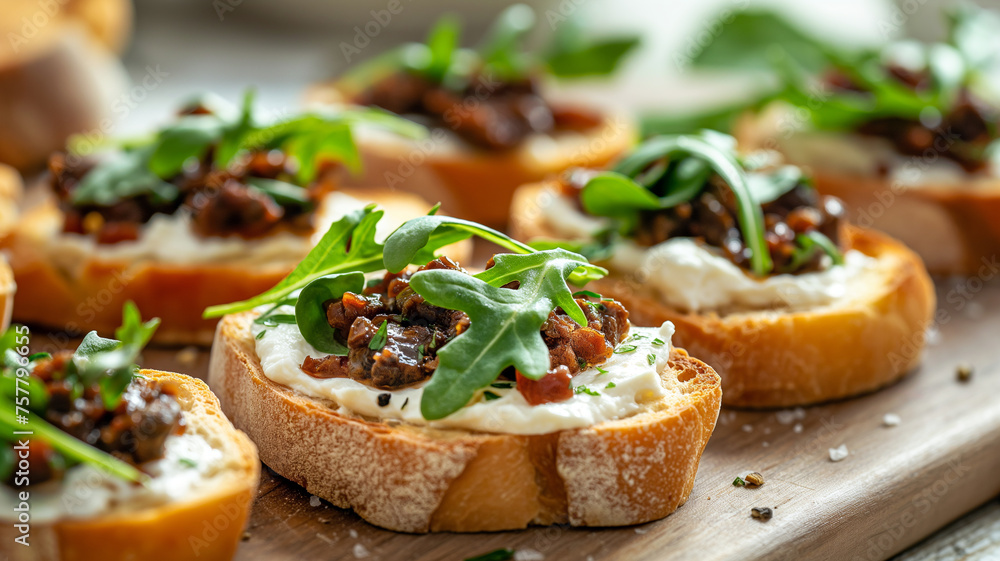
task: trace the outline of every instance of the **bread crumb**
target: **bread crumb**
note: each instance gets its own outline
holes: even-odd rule
[[[783,425],[787,425],[792,423],[796,419],[795,412],[791,410],[782,410],[775,413],[775,417],[778,423]]]
[[[753,426],[749,424],[745,424],[741,427],[744,432],[748,432],[748,433],[753,431]]]
[[[972,377],[973,373],[973,368],[971,364],[965,363],[960,363],[956,368],[956,375],[957,379],[961,382],[965,382],[969,381]]]
[[[793,427],[793,431],[796,433],[802,433],[804,429],[803,430],[803,425],[800,423],[796,423]]]
[[[516,561],[542,561],[545,557],[543,553],[533,549],[521,549],[515,551],[513,559]]]
[[[362,544],[358,543],[353,546],[353,553],[354,557],[358,559],[366,558],[371,554]]]
[[[890,413],[886,413],[883,418],[883,425],[886,427],[894,427],[900,424],[901,420],[898,414]]]
[[[359,538],[358,537],[358,533],[355,529],[351,528],[353,529],[349,529],[349,536],[353,539]]]
[[[244,532],[241,537],[241,540],[244,541],[248,541],[251,537],[251,536],[250,532]]]
[[[311,495],[309,501],[310,506],[315,508],[316,507],[320,506],[321,502],[321,500],[318,496],[314,495]]]
[[[846,444],[842,444],[837,448],[829,448],[829,456],[830,460],[834,462],[838,462],[846,458],[849,454]]]
[[[193,346],[189,346],[182,349],[176,353],[175,358],[180,365],[185,366],[192,366],[197,362],[198,356],[198,348]]]
[[[638,527],[634,529],[635,533],[641,535],[645,534],[649,531],[648,528],[642,528]]]

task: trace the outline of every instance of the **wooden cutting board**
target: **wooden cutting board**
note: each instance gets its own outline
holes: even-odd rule
[[[500,548],[519,549],[523,559],[567,560],[656,559],[714,560],[781,559],[884,560],[1000,493],[1000,284],[972,281],[938,283],[939,311],[923,366],[899,383],[880,392],[857,399],[797,410],[764,412],[724,410],[701,463],[695,487],[687,503],[667,519],[635,527],[600,529],[554,527],[485,534],[406,535],[372,527],[351,512],[335,508],[265,469],[247,533],[236,558],[240,560],[360,559],[377,560],[461,560]],[[206,377],[208,353],[173,350],[148,350],[146,365]],[[734,477],[751,470],[761,472],[767,482],[758,489],[733,487]],[[775,514],[767,523],[750,518],[751,507],[770,506]],[[956,380],[956,367],[963,362],[974,368],[973,378],[964,384]],[[841,462],[831,462],[828,450],[845,444],[851,454]],[[882,426],[885,413],[898,414],[902,423],[892,428]]]

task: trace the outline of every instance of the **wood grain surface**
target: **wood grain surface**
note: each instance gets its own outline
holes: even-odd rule
[[[768,559],[780,560],[817,559],[877,561],[890,558],[1000,493],[1000,285],[970,280],[938,283],[939,310],[923,366],[899,383],[873,395],[804,409],[766,412],[724,410],[703,458],[694,490],[687,504],[666,519],[636,527],[605,529],[551,527],[501,533],[408,535],[382,530],[366,523],[350,512],[334,507],[265,469],[249,528],[236,558],[243,561],[295,559],[460,560],[500,548],[516,548],[520,559],[570,560],[655,559],[729,560]],[[192,349],[148,350],[145,365],[205,377],[208,356]],[[761,472],[767,483],[756,489],[733,487],[734,477],[751,470]],[[756,506],[772,507],[775,516],[767,523],[752,519],[749,510]],[[973,378],[964,384],[956,379],[956,367],[963,362],[973,366]],[[851,455],[839,462],[831,462],[828,450],[845,444]],[[902,423],[892,428],[882,425],[885,413],[898,414]]]

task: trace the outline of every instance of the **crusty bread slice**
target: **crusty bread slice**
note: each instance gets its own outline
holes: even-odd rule
[[[224,463],[213,477],[211,490],[183,502],[173,502],[150,508],[135,508],[127,503],[120,505],[112,512],[92,519],[65,519],[50,523],[31,522],[29,548],[13,543],[18,533],[10,524],[0,525],[0,537],[12,561],[121,561],[142,559],[199,560],[229,560],[234,556],[242,535],[259,480],[260,464],[254,444],[225,418],[215,397],[204,382],[184,375],[143,369],[140,374],[153,379],[174,382],[178,388],[178,400],[184,412],[186,430],[203,436],[213,448],[222,452]]]
[[[925,334],[935,309],[934,287],[919,257],[903,245],[889,237],[870,230],[852,227],[845,229],[848,246],[878,260],[877,274],[858,279],[849,289],[849,296],[827,306],[795,311],[780,310],[740,311],[721,315],[716,313],[683,313],[664,304],[650,289],[613,270],[609,276],[590,285],[591,289],[619,300],[631,311],[630,318],[636,325],[649,326],[672,320],[676,327],[675,342],[712,365],[722,377],[725,405],[748,407],[782,407],[822,402],[870,392],[899,379],[919,363]],[[519,239],[556,236],[539,218],[536,199],[553,185],[527,185],[517,192],[512,208],[513,235]]]
[[[348,181],[347,185],[382,185],[418,194],[429,200],[443,203],[444,208],[462,218],[494,226],[506,225],[512,196],[516,188],[523,184],[542,180],[575,166],[601,167],[606,165],[634,144],[638,136],[637,126],[632,118],[620,113],[607,113],[600,125],[584,133],[551,137],[551,142],[539,143],[528,142],[516,149],[494,152],[456,146],[441,132],[432,132],[429,139],[417,142],[381,136],[376,138],[357,137],[365,173]],[[306,94],[307,102],[313,104],[344,104],[346,98],[333,83],[314,85]]]
[[[247,259],[210,265],[206,264],[181,265],[146,261],[135,263],[91,258],[76,276],[62,270],[38,249],[41,243],[36,225],[58,211],[53,206],[41,206],[27,213],[9,236],[0,242],[0,247],[9,252],[15,277],[21,289],[14,303],[13,316],[15,321],[61,330],[80,332],[93,329],[108,337],[120,323],[120,310],[125,302],[133,300],[146,317],[161,317],[161,325],[153,339],[159,343],[207,345],[211,343],[217,319],[202,319],[203,310],[209,306],[243,300],[264,292],[282,279],[302,256],[294,256],[282,263],[261,263],[248,253]],[[413,195],[382,190],[364,189],[344,192],[359,199],[377,203],[392,216],[410,218],[425,214],[432,205]],[[449,254],[457,260],[465,259],[472,248],[467,242],[450,247]]]
[[[669,395],[636,415],[582,429],[532,436],[441,430],[356,416],[333,402],[314,399],[271,381],[263,374],[250,328],[254,313],[226,316],[220,321],[210,363],[209,382],[230,418],[258,444],[265,465],[337,506],[353,509],[364,519],[379,526],[405,532],[451,531],[462,532],[503,530],[558,523],[591,526],[611,526],[635,524],[665,517],[684,503],[691,491],[700,457],[717,420],[721,395],[719,377],[710,367],[676,349],[661,377]]]

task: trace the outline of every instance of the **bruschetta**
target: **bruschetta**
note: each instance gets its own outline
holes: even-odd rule
[[[640,325],[657,325],[669,319],[677,328],[676,341],[714,367],[722,377],[725,404],[750,407],[781,407],[821,402],[873,391],[901,377],[918,364],[935,301],[932,283],[920,259],[902,244],[885,235],[846,224],[842,205],[836,198],[818,195],[801,169],[777,163],[772,152],[738,158],[733,137],[707,131],[697,135],[655,137],[643,143],[610,171],[574,170],[559,180],[525,186],[515,195],[512,217],[514,235],[544,244],[579,248],[612,272],[592,285],[594,290],[623,302],[632,311],[631,320]]]
[[[91,331],[76,351],[28,354],[28,330],[23,326],[12,327],[3,338],[7,358],[2,375],[0,426],[4,432],[0,445],[0,500],[4,551],[12,561],[127,560],[132,559],[225,560],[232,559],[242,536],[259,478],[259,462],[253,443],[226,420],[215,397],[203,382],[180,374],[138,369],[133,363],[157,322],[142,323],[135,308],[128,306],[118,340],[104,339]]]
[[[431,32],[426,44],[408,44],[365,63],[335,81],[314,86],[307,94],[309,104],[353,104],[383,108],[431,127],[430,138],[415,141],[362,130],[358,137],[365,173],[355,180],[361,184],[383,184],[441,202],[456,215],[492,225],[505,225],[513,189],[522,183],[537,181],[572,166],[602,166],[632,145],[638,130],[629,115],[613,110],[551,99],[541,84],[554,66],[540,57],[520,52],[521,36],[533,29],[534,13],[524,5],[516,5],[502,13],[478,50],[458,48],[458,22],[445,16]],[[588,56],[577,57],[577,65],[588,63]]]
[[[258,444],[264,463],[293,482],[378,526],[404,532],[519,530],[529,525],[620,526],[664,518],[689,498],[700,458],[718,417],[721,393],[718,374],[671,343],[673,325],[633,328],[622,304],[568,288],[604,274],[578,254],[562,250],[538,251],[473,222],[432,216],[407,221],[380,246],[365,239],[377,216],[368,213],[343,226],[352,233],[349,248],[381,259],[360,268],[344,246],[317,247],[287,284],[252,300],[211,310],[223,314],[210,361],[209,381],[227,415]],[[433,254],[442,244],[475,234],[516,253],[494,255],[483,272],[473,275],[448,258]]]
[[[82,326],[108,335],[117,324],[116,309],[129,300],[163,321],[156,340],[167,343],[210,344],[216,323],[200,317],[204,307],[253,296],[274,285],[302,259],[329,224],[347,212],[378,202],[389,216],[386,224],[425,214],[431,205],[416,196],[377,188],[344,190],[338,188],[344,167],[356,169],[357,156],[350,134],[357,120],[411,134],[420,134],[419,127],[379,112],[310,112],[265,123],[254,115],[249,95],[241,110],[211,96],[186,105],[176,121],[158,130],[149,138],[127,143],[121,149],[82,155],[73,151],[55,154],[49,161],[49,201],[26,211],[13,231],[0,243],[9,253],[16,280],[23,288],[14,306],[14,320],[61,330],[83,332]]]
[[[721,33],[716,39],[730,52],[756,53],[775,63],[779,87],[753,103],[754,108],[735,121],[734,132],[744,150],[766,148],[780,151],[788,163],[810,168],[818,191],[842,199],[853,223],[881,230],[903,242],[921,256],[930,272],[937,274],[981,275],[990,271],[991,260],[1000,250],[1000,134],[997,126],[1000,109],[1000,86],[995,78],[997,44],[993,38],[1000,19],[996,12],[961,3],[946,17],[947,41],[932,43],[902,40],[859,50],[828,44],[803,30],[795,46],[770,45],[769,57],[764,57],[760,47],[744,42],[755,33]],[[722,45],[711,60],[722,62]]]

